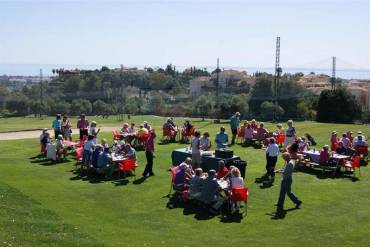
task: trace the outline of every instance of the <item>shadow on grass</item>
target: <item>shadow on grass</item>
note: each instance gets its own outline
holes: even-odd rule
[[[192,200],[184,202],[179,194],[169,194],[161,198],[169,198],[166,207],[170,209],[181,208],[183,209],[183,215],[194,215],[194,218],[199,221],[204,220],[208,220],[213,218],[217,216],[220,218],[220,222],[225,223],[240,223],[243,218],[243,214],[238,212],[233,213],[229,213],[228,207],[226,204],[221,208],[220,213],[215,213],[210,210],[210,205],[206,205],[202,203],[195,200]]]
[[[353,183],[354,182],[355,182],[359,180],[360,179],[352,175],[354,174],[352,173],[341,172],[337,171],[336,173],[332,172],[322,171],[321,169],[317,169],[305,166],[298,166],[296,169],[297,172],[308,173],[306,174],[314,175],[319,179],[345,179],[343,178],[351,179]]]
[[[58,161],[54,161],[45,157],[40,156],[37,156],[29,158],[31,161],[29,161],[33,164],[38,164],[44,166],[50,166],[60,164],[67,163],[71,161],[70,159],[66,158]]]
[[[266,213],[266,215],[270,216],[272,220],[280,220],[285,218],[288,212],[295,211],[295,210],[299,210],[299,208],[295,208],[295,207],[293,208],[285,209],[277,208],[275,212],[270,213]]]
[[[264,175],[260,177],[255,179],[255,183],[260,184],[260,189],[266,189],[271,188],[274,184],[274,180],[271,180],[267,177],[269,176]]]

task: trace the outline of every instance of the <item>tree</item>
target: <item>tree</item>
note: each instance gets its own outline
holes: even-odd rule
[[[22,116],[30,114],[29,113],[30,107],[30,103],[29,101],[23,94],[19,93],[14,93],[16,94],[12,94],[10,98],[6,101],[6,108],[10,113]]]
[[[105,116],[110,114],[110,110],[108,104],[101,100],[98,100],[94,102],[92,106],[92,110],[94,114],[99,115]]]
[[[273,78],[270,74],[270,76],[263,75],[265,76],[257,77],[257,78],[256,82],[252,88],[251,96],[249,102],[249,110],[255,114],[260,114],[261,112],[261,104],[265,101],[271,101],[273,97],[273,92],[272,88],[273,82]]]
[[[135,99],[133,98],[129,98],[124,106],[125,111],[129,114],[135,115],[139,110],[138,104],[137,103]]]
[[[194,108],[197,114],[200,114],[198,115],[202,116],[202,120],[204,121],[205,116],[210,115],[210,114],[212,111],[214,103],[212,100],[213,99],[209,96],[203,95],[199,97],[198,97],[194,104]]]
[[[151,113],[161,113],[165,112],[165,103],[162,96],[160,94],[156,94],[156,95],[149,99],[149,109]]]
[[[71,113],[76,115],[80,115],[81,113],[90,114],[92,111],[92,106],[90,102],[90,101],[82,99],[77,99],[79,100],[73,100],[72,102],[71,109]]]
[[[284,109],[280,106],[275,107],[274,103],[269,101],[264,101],[261,105],[260,107],[261,111],[261,115],[263,119],[269,120],[273,120],[274,118],[275,109],[276,109],[276,113],[278,118],[279,118],[284,115]]]
[[[352,123],[355,118],[360,118],[362,111],[360,106],[353,95],[349,92],[343,88],[336,90],[323,90],[320,95],[318,102],[317,111],[317,121],[322,122],[350,123]]]

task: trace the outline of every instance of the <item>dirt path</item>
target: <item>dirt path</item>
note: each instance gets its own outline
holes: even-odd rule
[[[0,141],[5,140],[12,140],[27,139],[38,138],[41,133],[41,130],[36,130],[38,131],[24,131],[16,132],[0,133]],[[101,131],[104,132],[109,132],[121,128],[119,127],[101,127]],[[78,129],[73,129],[73,134],[79,133]],[[51,136],[55,135],[54,134],[52,130],[50,130],[50,131]]]

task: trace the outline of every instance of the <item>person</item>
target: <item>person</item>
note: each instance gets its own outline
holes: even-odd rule
[[[189,180],[190,180],[194,173],[191,165],[192,163],[192,159],[189,157],[187,157],[181,164],[176,167],[178,169],[174,169],[176,170],[174,181],[173,183],[175,190],[182,191],[186,190],[188,187]]]
[[[288,146],[293,144],[295,140],[296,132],[296,130],[294,126],[293,125],[293,120],[288,120],[287,124],[288,126],[286,130],[286,133],[284,147],[285,149]]]
[[[330,157],[329,151],[329,147],[328,145],[324,145],[321,151],[320,150],[319,163],[321,165],[328,165],[328,164]]]
[[[114,166],[110,164],[111,159],[111,155],[109,152],[109,148],[103,148],[103,151],[100,152],[98,157],[97,164],[97,169],[98,169],[105,173],[106,177],[108,178],[112,177],[113,172],[114,170]]]
[[[241,178],[241,174],[239,169],[235,167],[235,168],[232,169],[231,172],[232,175],[230,179],[230,187],[231,191],[234,189],[243,189],[244,187],[244,181],[242,176]],[[233,203],[232,206],[231,210],[232,212],[236,209],[238,210],[240,206],[240,202],[236,202],[238,203]]]
[[[94,144],[97,144],[98,139],[98,135],[100,131],[100,128],[97,128],[97,123],[94,121],[92,121],[90,125],[89,131],[89,135],[90,135],[94,137],[93,142],[94,140]]]
[[[248,123],[246,128],[245,131],[244,135],[245,143],[246,145],[250,145],[252,144],[252,140],[254,135],[254,130],[252,129],[250,124]]]
[[[224,201],[224,199],[218,194],[221,190],[221,188],[217,181],[216,177],[216,171],[212,169],[208,171],[208,175],[204,182],[203,188],[200,196],[199,199],[206,204],[212,204],[211,211],[211,212],[215,213],[218,212]]]
[[[216,136],[215,141],[217,150],[218,149],[220,149],[225,148],[228,142],[228,136],[226,132],[225,133],[225,128],[223,125],[220,129],[220,131]]]
[[[135,123],[131,123],[131,124],[128,130],[128,134],[126,138],[126,143],[127,141],[130,145],[134,139],[135,139],[137,131],[135,125]]]
[[[331,147],[331,151],[335,151],[337,147],[338,143],[339,139],[338,141],[337,133],[336,131],[332,131],[331,138],[330,137]]]
[[[88,129],[89,123],[88,118],[87,120],[85,114],[81,114],[80,118],[77,122],[77,127],[79,130],[80,140],[83,140],[84,138],[84,136],[88,136]]]
[[[338,145],[335,151],[337,154],[345,155],[347,151],[347,149],[343,147],[343,144],[341,140],[340,142],[339,140]]]
[[[347,138],[351,141],[349,142],[353,143],[353,139],[354,139],[352,135],[354,133],[351,131],[347,131],[346,136],[347,134]]]
[[[42,151],[42,155],[46,155],[47,147],[47,145],[51,143],[51,140],[49,132],[46,130],[43,135],[41,141],[42,148],[43,148],[45,149],[40,151]]]
[[[257,120],[253,119],[251,121],[251,127],[254,131],[257,130],[258,126],[256,121]]]
[[[106,139],[104,137],[101,141],[101,144],[104,149],[107,148],[108,148],[109,151],[109,146]]]
[[[345,132],[342,136],[341,140],[339,141],[341,141],[344,148],[348,151],[352,146],[352,144],[349,138],[348,138],[346,133]]]
[[[240,114],[241,113],[237,112],[231,117],[230,121],[230,125],[232,134],[232,138],[231,143],[233,146],[235,143],[235,139],[237,134],[240,121]]]
[[[364,138],[363,137],[362,135],[358,135],[355,142],[354,143],[354,148],[356,149],[360,147],[364,147],[368,145],[366,141],[362,139]]]
[[[193,170],[194,169],[199,168],[201,164],[200,144],[200,133],[199,131],[195,131],[193,139],[191,143],[192,159]]]
[[[129,134],[129,124],[128,123],[124,123],[122,129],[121,127],[120,133],[125,136]]]
[[[307,151],[309,150],[309,146],[308,142],[307,142],[305,137],[303,136],[304,137],[300,137],[297,139],[298,147],[298,153],[302,153]]]
[[[293,193],[291,190],[292,180],[292,176],[294,169],[294,161],[290,159],[290,157],[289,153],[284,153],[282,156],[285,162],[285,164],[283,168],[279,170],[275,171],[283,174],[283,178],[281,182],[281,185],[279,197],[277,204],[275,204],[278,208],[278,210],[282,210],[283,208],[284,203],[285,199],[285,195],[289,195],[288,196],[295,204],[297,209],[298,208],[299,208],[302,203],[302,201],[297,198]]]
[[[279,123],[275,126],[277,126],[277,129],[276,134],[279,135],[280,134],[285,135],[285,129],[284,129],[282,124],[280,123]]]
[[[209,132],[204,132],[202,137],[200,139],[200,150],[205,151],[209,151],[211,148],[211,142],[209,136],[210,138]]]
[[[67,151],[64,146],[63,141],[64,141],[63,136],[62,134],[59,134],[55,142],[56,151],[57,159],[58,160],[62,158],[65,158],[67,153]]]
[[[98,168],[98,158],[101,151],[103,151],[103,146],[99,144],[98,144],[94,147],[96,148],[92,151],[91,160],[91,164],[94,168]]]
[[[172,141],[175,140],[177,133],[177,128],[173,122],[174,121],[170,118],[169,117],[165,123],[164,122],[163,129],[168,132]]]
[[[190,121],[190,119],[186,118],[184,120],[183,131],[186,131],[184,132],[189,133],[193,127],[193,126]]]
[[[136,136],[137,138],[138,143],[139,141],[139,145],[143,145],[144,146],[147,139],[148,136],[149,138],[149,131],[145,126],[144,124],[141,124]]]
[[[357,134],[357,136],[353,139],[353,143],[355,146],[355,144],[358,140],[359,137],[361,137],[361,140],[364,141],[366,140],[365,136],[363,135],[362,131],[358,131]]]
[[[90,135],[89,134],[88,139],[85,143],[83,149],[84,147],[83,157],[82,161],[85,166],[89,166],[91,162],[91,155],[95,145],[94,140],[94,136]]]
[[[136,160],[136,151],[130,144],[126,144],[125,147],[125,158],[129,159],[133,159]]]
[[[233,167],[230,173],[233,175],[230,178],[230,188],[233,189],[240,189],[244,188],[244,181],[240,171],[237,167]]]
[[[58,114],[56,115],[56,119],[54,119],[52,123],[52,127],[54,131],[55,137],[56,140],[61,133],[62,135],[61,125],[62,127],[61,116],[62,115]]]
[[[225,165],[225,161],[223,160],[221,160],[218,162],[219,168],[217,172],[216,178],[219,179],[224,179],[224,178],[229,172],[228,168]]]
[[[41,133],[39,137],[40,145],[41,149],[40,154],[42,155],[46,154],[46,146],[43,142],[43,140],[45,136],[45,134],[48,130],[48,128],[44,128]]]
[[[279,147],[276,143],[275,139],[274,138],[270,138],[269,143],[266,150],[266,176],[269,177],[270,180],[273,181],[275,177],[275,172],[274,172],[278,157],[279,153]]]
[[[257,131],[256,135],[256,139],[262,141],[264,141],[266,139],[266,135],[269,133],[267,129],[264,128],[264,124],[262,121],[259,126],[256,131]]]
[[[143,121],[143,127],[147,129],[149,131],[153,130],[151,129],[153,128],[149,125],[147,121]]]
[[[63,115],[63,118],[61,128],[62,133],[65,140],[67,140],[72,141],[71,132],[72,134],[71,124],[67,116],[68,115]]]
[[[195,168],[195,173],[192,177],[190,181],[189,192],[190,195],[188,196],[192,199],[199,199],[201,194],[202,188],[203,188],[204,178],[202,177],[203,173],[203,172],[202,168],[197,168],[196,170]]]
[[[155,131],[156,130],[152,129],[152,132],[149,138],[146,140],[145,145],[145,151],[146,159],[147,161],[146,166],[142,175],[144,177],[150,176],[154,176],[153,168],[154,150],[154,146],[156,135],[155,136]]]

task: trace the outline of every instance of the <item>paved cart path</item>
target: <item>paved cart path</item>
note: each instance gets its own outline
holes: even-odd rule
[[[33,130],[29,131],[24,131],[14,132],[0,133],[0,141],[5,140],[13,140],[26,139],[39,138],[40,133],[41,135],[41,130]],[[101,131],[103,132],[107,132],[119,129],[120,127],[116,126],[118,127],[101,127]],[[77,134],[79,133],[78,129],[73,129],[73,134]],[[53,130],[49,130],[52,137],[54,136],[54,134]]]

